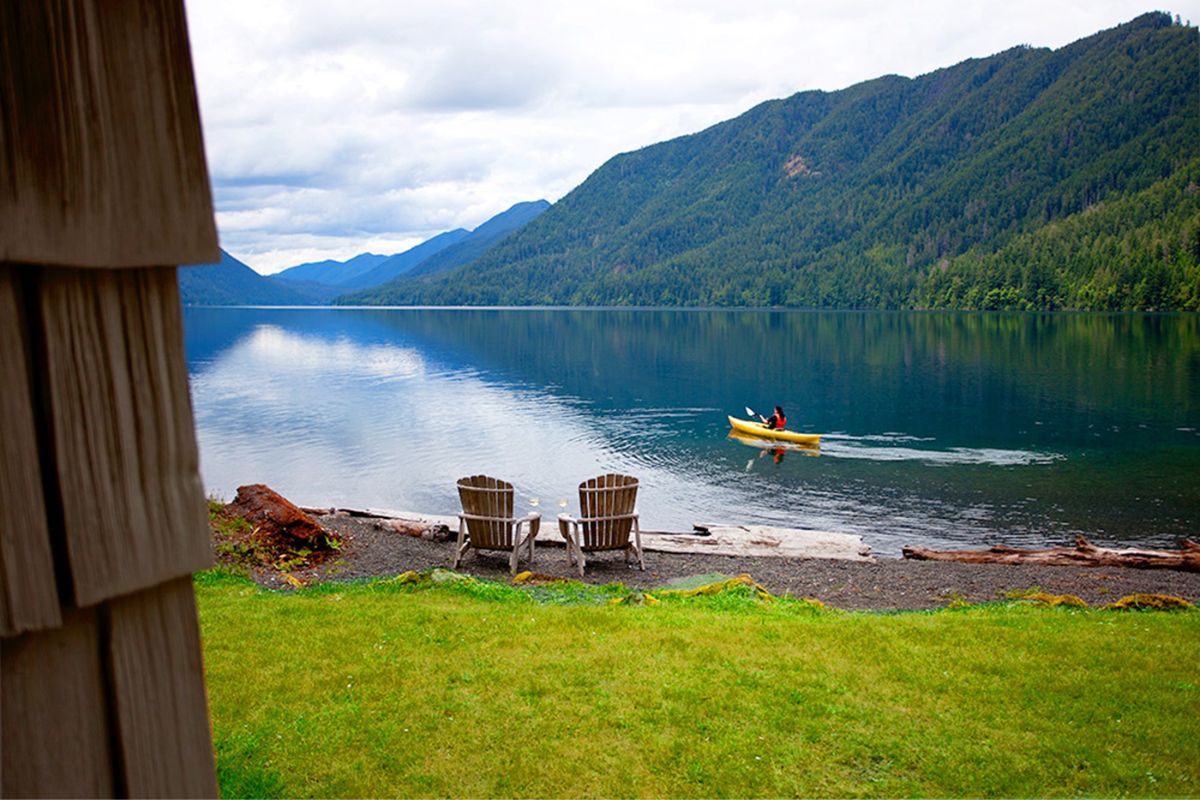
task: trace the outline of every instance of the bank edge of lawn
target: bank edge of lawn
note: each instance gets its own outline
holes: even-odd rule
[[[566,586],[524,590],[477,579],[437,586],[380,580],[278,593],[217,570],[196,577],[221,796],[861,796],[1200,795],[1200,613],[1090,611],[1011,604],[889,614],[822,611],[800,601],[759,602],[751,589],[651,606],[591,604],[633,595],[619,587]]]

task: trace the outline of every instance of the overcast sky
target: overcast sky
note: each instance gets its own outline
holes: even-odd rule
[[[518,201],[561,198],[613,155],[697,130],[740,114],[758,102],[807,90],[835,90],[885,74],[912,76],[1021,44],[1056,47],[1129,20],[1155,7],[1128,0],[1004,0],[909,0],[891,3],[862,0],[545,0],[481,2],[386,0],[188,0],[187,11],[218,225],[223,247],[264,274],[323,258],[345,259],[362,252],[397,253],[451,227],[472,228]],[[1200,0],[1174,0],[1165,10],[1200,21]]]

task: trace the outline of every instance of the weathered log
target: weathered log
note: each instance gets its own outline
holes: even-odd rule
[[[690,553],[747,557],[773,557],[835,559],[870,562],[875,560],[868,545],[857,534],[795,529],[758,525],[732,525],[709,523],[701,523],[693,526],[693,533],[673,533],[642,531],[642,546],[647,551],[671,553]]]
[[[917,560],[949,561],[965,563],[1034,564],[1057,566],[1160,568],[1200,572],[1200,544],[1191,540],[1184,540],[1179,550],[1115,549],[1098,547],[1078,534],[1075,548],[1061,547],[1037,549],[1023,549],[1000,545],[983,550],[934,550],[926,548],[906,546],[902,550],[903,558]]]
[[[382,519],[375,522],[374,527],[379,530],[386,530],[416,538],[421,538],[439,542],[449,541],[452,537],[449,526],[442,524],[431,524],[421,521],[398,519]]]
[[[289,501],[263,484],[238,486],[236,499],[224,509],[227,514],[242,517],[255,527],[258,536],[270,539],[280,539],[285,543],[290,540],[318,549],[326,547],[329,540],[340,540],[341,535],[325,528]]]

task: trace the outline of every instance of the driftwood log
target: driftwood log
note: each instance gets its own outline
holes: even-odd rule
[[[228,515],[245,518],[254,528],[256,536],[265,539],[276,540],[286,546],[296,543],[318,549],[327,547],[330,540],[341,541],[340,533],[328,530],[302,510],[264,484],[239,485],[234,501],[226,506],[224,510]]]
[[[1078,534],[1075,547],[1061,547],[1038,549],[1022,549],[999,545],[983,550],[935,550],[918,547],[903,547],[902,552],[904,558],[918,560],[949,561],[968,563],[1032,564],[1062,566],[1161,568],[1200,572],[1200,543],[1186,539],[1179,550],[1114,549],[1096,546]]]
[[[431,524],[421,521],[401,519],[382,519],[375,521],[374,526],[377,530],[385,530],[416,538],[421,538],[438,542],[446,542],[451,540],[453,536],[450,527],[444,524]]]

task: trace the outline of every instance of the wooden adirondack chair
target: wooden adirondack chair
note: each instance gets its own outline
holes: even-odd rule
[[[512,484],[486,475],[477,475],[459,479],[457,486],[463,511],[459,515],[459,528],[454,565],[457,569],[466,550],[472,548],[479,550],[510,550],[510,572],[515,574],[521,550],[527,550],[528,562],[532,565],[534,542],[540,527],[540,514],[535,512],[520,518],[513,517],[514,493]],[[527,524],[530,530],[522,540],[521,528]]]
[[[560,530],[567,543],[568,556],[572,564],[577,566],[580,577],[584,575],[585,560],[584,553],[613,550],[623,550],[627,564],[632,554],[636,555],[640,569],[645,570],[640,538],[640,529],[636,501],[639,480],[629,475],[607,474],[582,482],[579,487],[580,515],[576,517],[561,513],[558,518]],[[634,539],[629,538],[632,530]]]

